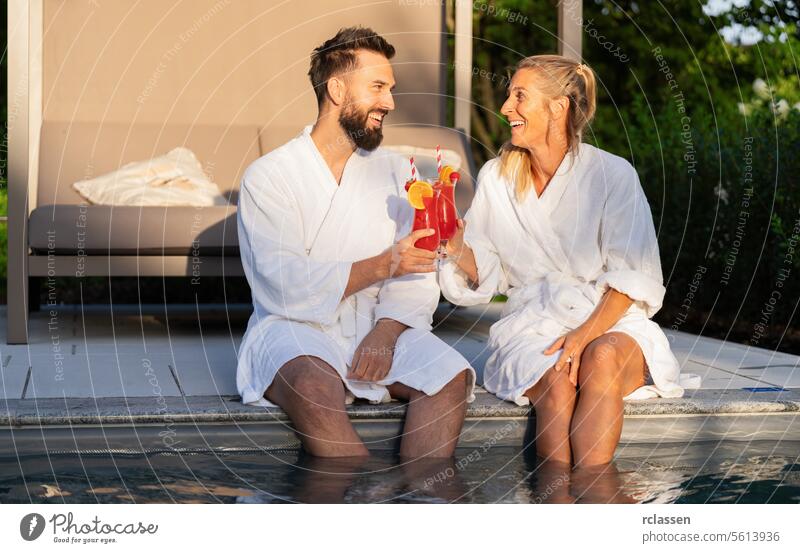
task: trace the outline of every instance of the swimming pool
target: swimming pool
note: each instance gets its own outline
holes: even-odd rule
[[[722,441],[685,444],[650,444],[620,445],[614,463],[601,469],[571,471],[555,463],[543,463],[533,453],[533,448],[492,447],[488,448],[460,448],[453,460],[402,462],[389,452],[375,452],[369,459],[313,459],[297,451],[169,452],[147,454],[54,454],[0,459],[0,503],[250,503],[317,502],[378,503],[724,503],[800,503],[800,441]]]

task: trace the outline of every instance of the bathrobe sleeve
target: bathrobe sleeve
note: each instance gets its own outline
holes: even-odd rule
[[[657,242],[651,211],[635,169],[625,161],[623,166],[609,182],[609,190],[601,221],[600,244],[605,271],[597,280],[597,286],[604,292],[610,287],[629,296],[644,309],[648,317],[652,317],[661,308],[665,292]]]
[[[305,253],[300,207],[296,203],[285,179],[276,168],[262,165],[249,167],[241,181],[237,225],[242,261],[255,304],[267,312],[293,320],[329,325],[335,322],[336,313],[349,279],[352,262],[315,261]]]
[[[504,293],[508,288],[506,273],[496,249],[489,235],[489,229],[497,210],[492,208],[488,192],[501,183],[496,182],[496,160],[492,160],[483,166],[478,176],[475,195],[472,203],[464,218],[466,223],[465,242],[473,251],[477,267],[479,283],[477,287],[471,287],[465,274],[453,260],[445,260],[439,274],[440,285],[445,298],[457,305],[468,306],[487,303],[498,293]]]
[[[425,330],[431,330],[433,314],[438,305],[440,292],[435,273],[411,273],[400,277],[387,279],[382,282],[378,295],[378,301],[374,313],[376,321],[383,318],[393,319],[404,324],[408,327]],[[402,196],[398,194],[394,212],[392,216],[396,224],[395,242],[410,234],[413,225],[414,210]]]

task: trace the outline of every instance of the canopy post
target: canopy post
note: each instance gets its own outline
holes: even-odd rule
[[[583,23],[582,12],[582,0],[560,0],[558,4],[558,51],[560,55],[573,59],[577,61],[582,61],[582,27]]]
[[[454,127],[465,133],[468,140],[471,135],[470,119],[472,102],[471,98],[472,56],[472,2],[465,0],[455,0],[455,49],[454,53],[455,97],[455,107]]]

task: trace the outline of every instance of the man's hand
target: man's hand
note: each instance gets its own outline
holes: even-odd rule
[[[376,382],[385,378],[390,371],[392,365],[395,346],[400,335],[408,326],[390,319],[381,319],[357,347],[347,376],[349,379]]]
[[[437,256],[436,252],[415,247],[416,240],[435,234],[435,230],[431,229],[422,229],[414,231],[393,245],[391,249],[391,260],[389,272],[389,277],[399,277],[411,273],[421,273],[436,272],[435,262]]]
[[[422,229],[411,233],[378,255],[362,260],[353,263],[345,290],[341,299],[343,299],[377,282],[411,273],[424,273],[436,271],[434,262],[437,256],[435,252],[414,247],[416,241],[434,233],[434,229]]]

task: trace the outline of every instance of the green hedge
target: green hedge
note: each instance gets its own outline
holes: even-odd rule
[[[797,177],[800,172],[800,112],[793,108],[782,121],[768,109],[757,110],[746,118],[739,111],[722,106],[713,114],[707,110],[691,113],[688,135],[684,127],[685,119],[668,105],[654,116],[642,102],[634,102],[626,115],[631,147],[630,153],[650,202],[658,232],[664,275],[668,282],[665,314],[660,323],[683,329],[685,318],[719,321],[722,328],[727,323],[737,336],[762,346],[769,329],[758,326],[773,327],[771,343],[775,343],[775,330],[791,321],[800,295],[800,251],[795,252],[800,228],[800,200]]]

